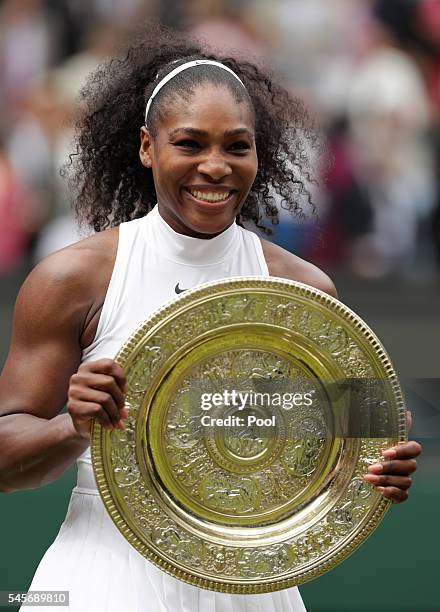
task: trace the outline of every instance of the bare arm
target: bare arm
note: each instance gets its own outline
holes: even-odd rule
[[[15,307],[12,340],[9,354],[0,378],[0,479],[0,488],[4,491],[36,487],[57,478],[87,448],[87,441],[78,436],[69,414],[59,414],[66,401],[69,378],[78,368],[81,352],[79,341],[80,326],[84,317],[83,304],[76,301],[77,282],[70,271],[62,272],[62,266],[67,264],[66,257],[53,256],[41,264],[29,275],[20,291]]]
[[[81,336],[93,307],[93,295],[96,291],[90,269],[90,255],[85,251],[66,250],[51,256],[35,268],[26,280],[19,294],[15,308],[12,340],[9,354],[0,378],[0,490],[7,492],[19,489],[37,487],[57,479],[89,445],[90,409],[94,410],[96,416],[101,411],[100,421],[110,426],[117,422],[114,403],[110,396],[111,386],[115,386],[114,379],[101,374],[98,382],[90,392],[95,394],[96,403],[90,405],[90,399],[84,391],[84,379],[88,383],[91,376],[99,376],[90,372],[91,367],[78,370],[81,357]],[[113,365],[109,360],[103,360],[102,368],[111,374]],[[70,413],[59,414],[67,400]],[[110,391],[107,395],[99,390],[101,383]],[[117,389],[119,403],[123,402],[122,393]],[[108,402],[108,410],[104,411],[101,405]]]

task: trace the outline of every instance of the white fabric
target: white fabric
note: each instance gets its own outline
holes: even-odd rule
[[[118,612],[125,610],[132,612],[274,612],[306,612],[297,588],[260,595],[232,595],[213,592],[187,584],[167,574],[142,557],[122,536],[108,515],[97,491],[88,448],[78,459],[78,482],[72,493],[67,515],[55,540],[41,560],[29,590],[68,590],[70,594],[69,612]],[[162,219],[156,208],[144,218],[120,225],[117,256],[94,341],[83,353],[83,362],[106,357],[113,357],[127,337],[156,309],[175,296],[175,286],[186,289],[210,280],[234,276],[269,275],[259,238],[254,234],[234,224],[217,237],[207,240],[191,238],[175,233]],[[39,606],[33,609],[49,611],[53,609]]]

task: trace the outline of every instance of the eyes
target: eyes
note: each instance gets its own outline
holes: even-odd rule
[[[182,139],[172,144],[189,152],[194,152],[202,149],[203,147],[197,140],[191,139]],[[236,141],[226,148],[234,153],[244,153],[251,149],[251,147],[249,143],[245,141]]]

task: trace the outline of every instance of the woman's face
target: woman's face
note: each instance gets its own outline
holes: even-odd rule
[[[216,235],[231,225],[242,206],[253,184],[257,171],[257,160],[252,112],[246,103],[238,103],[227,88],[204,83],[196,89],[188,102],[174,103],[156,129],[156,136],[152,139],[145,128],[141,128],[141,140],[140,157],[143,165],[152,169],[160,213],[165,220],[175,231],[192,237],[207,238]]]

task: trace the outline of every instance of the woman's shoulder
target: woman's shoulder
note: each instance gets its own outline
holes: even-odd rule
[[[266,240],[262,239],[262,247],[270,275],[300,282],[309,285],[326,293],[336,298],[338,297],[335,285],[328,275],[315,265],[297,256],[277,245]]]
[[[18,312],[26,312],[32,326],[44,327],[50,323],[55,328],[64,326],[75,327],[81,336],[89,328],[95,313],[103,302],[112,273],[118,245],[118,229],[114,228],[101,232],[77,242],[47,256],[36,265],[24,281],[17,298]]]
[[[34,269],[32,273],[42,278],[46,277],[56,281],[71,281],[84,279],[90,285],[94,277],[102,277],[107,265],[112,268],[116,255],[118,243],[118,228],[116,227],[92,235],[67,246],[49,255],[40,261]]]
[[[108,249],[113,247],[116,252],[118,242],[119,230],[119,225],[99,232],[94,233],[58,251],[58,253],[65,252],[74,252],[97,256],[101,255],[104,256],[108,253]]]
[[[43,258],[31,271],[23,283],[20,293],[33,296],[37,293],[44,296],[48,303],[52,302],[56,308],[63,303],[68,304],[68,309],[82,308],[93,303],[100,294],[106,290],[112,272],[117,250],[118,240],[118,228],[113,228],[93,235],[61,249]]]

